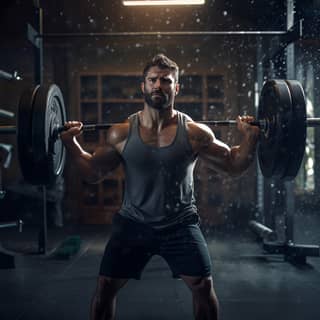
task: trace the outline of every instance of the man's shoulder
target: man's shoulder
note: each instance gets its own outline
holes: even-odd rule
[[[124,121],[119,123],[117,123],[113,124],[107,131],[106,139],[110,144],[115,145],[119,143],[120,143],[126,139],[127,139],[129,133],[130,127],[130,120],[129,118]]]
[[[177,111],[185,120],[188,132],[194,134],[207,134],[212,135],[212,131],[208,126],[198,122],[194,120],[187,114],[183,112],[177,110]]]
[[[211,128],[204,124],[192,120],[188,121],[187,122],[187,130],[189,138],[192,141],[196,141],[198,145],[198,143],[203,144],[207,144],[212,141],[215,140],[215,136]]]
[[[186,121],[187,122],[193,122],[193,119],[187,114],[178,110],[175,111],[182,116]]]
[[[133,120],[138,114],[138,112],[137,112],[130,115],[124,120],[121,122],[116,123],[112,124],[108,131],[109,132],[113,134],[114,133],[119,133],[121,134],[127,132],[127,134],[130,127],[130,125]]]

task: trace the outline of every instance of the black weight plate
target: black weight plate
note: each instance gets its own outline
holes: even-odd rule
[[[37,170],[34,157],[32,145],[32,116],[35,97],[40,86],[36,86],[35,88],[31,88],[23,92],[20,98],[18,106],[17,123],[17,141],[18,157],[21,171],[23,176],[26,181],[30,183],[34,183],[34,174]]]
[[[288,164],[283,178],[286,180],[291,180],[295,178],[301,166],[305,151],[306,135],[306,101],[303,88],[299,82],[295,80],[286,80],[288,86],[291,94],[292,100],[293,115],[292,120],[292,125],[293,129],[288,144],[288,151],[290,156],[290,160]]]
[[[289,161],[289,156],[286,149],[291,127],[292,107],[291,97],[289,89],[285,81],[283,80],[267,80],[264,85],[261,92],[258,113],[258,120],[266,120],[267,128],[261,135],[258,148],[258,154],[259,164],[262,172],[265,177],[281,177],[283,176]]]
[[[41,86],[38,91],[35,100],[32,121],[32,145],[34,152],[35,160],[38,165],[39,169],[36,175],[37,184],[48,185],[52,184],[59,175],[62,174],[65,162],[65,149],[60,139],[53,139],[53,131],[56,126],[62,126],[66,120],[66,116],[63,97],[58,85],[51,85],[49,86]]]
[[[278,153],[276,159],[276,168],[273,176],[281,179],[285,179],[285,173],[289,164],[291,160],[290,155],[290,140],[293,133],[295,129],[293,123],[293,114],[292,97],[289,89],[287,84],[285,80],[277,80],[279,84],[281,82],[284,87],[288,87],[281,92],[281,99],[283,102],[280,106],[278,117],[279,121],[278,124],[281,128],[281,134],[276,138],[280,141]],[[289,90],[289,97],[287,96]]]

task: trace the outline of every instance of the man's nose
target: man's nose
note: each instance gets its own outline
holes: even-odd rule
[[[161,81],[159,78],[155,80],[157,81],[154,82],[154,86],[155,88],[159,88],[161,85]]]

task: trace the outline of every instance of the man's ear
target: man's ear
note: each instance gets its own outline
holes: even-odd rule
[[[145,90],[144,89],[144,82],[141,82],[141,90],[143,94]]]
[[[178,83],[176,83],[175,88],[175,95],[178,95],[180,90],[180,84]]]

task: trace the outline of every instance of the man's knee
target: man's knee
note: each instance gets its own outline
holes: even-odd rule
[[[192,284],[191,286],[191,290],[194,295],[198,296],[202,296],[202,297],[211,295],[213,291],[213,282],[211,277],[207,277],[205,278],[201,278],[197,281]]]
[[[126,279],[117,279],[101,276],[99,276],[97,284],[97,286],[95,294],[97,300],[102,301],[112,299],[116,296],[117,293],[120,289],[127,281]]]

